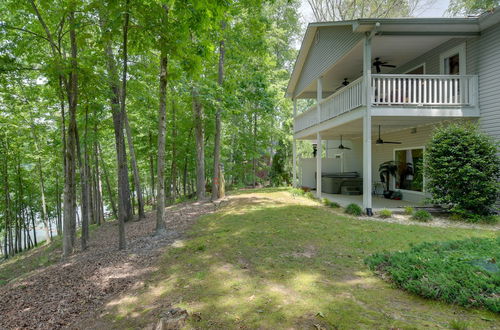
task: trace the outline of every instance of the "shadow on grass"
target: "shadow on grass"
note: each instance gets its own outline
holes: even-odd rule
[[[312,205],[296,205],[289,194],[280,190],[236,197],[221,211],[202,218],[185,241],[177,241],[166,253],[162,259],[159,271],[138,291],[111,301],[108,305],[106,319],[115,327],[143,327],[157,320],[170,305],[187,309],[191,315],[188,321],[190,326],[198,328],[308,328],[312,327],[341,328],[376,328],[448,326],[450,319],[462,319],[477,327],[490,326],[494,320],[499,320],[494,314],[481,310],[469,310],[419,298],[395,289],[372,275],[363,263],[363,258],[372,253],[386,249],[394,250],[407,248],[411,243],[462,238],[473,236],[494,236],[493,232],[476,230],[433,228],[361,221],[333,214],[322,208]]]

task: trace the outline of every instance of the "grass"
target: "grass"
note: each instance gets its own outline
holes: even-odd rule
[[[370,268],[388,276],[395,285],[408,291],[422,296],[468,307],[485,307],[496,313],[500,313],[500,269],[495,261],[500,260],[500,237],[495,238],[475,238],[445,242],[421,243],[404,252],[389,252],[377,253],[367,258],[366,261]]]
[[[142,287],[109,302],[106,309],[106,328],[141,328],[157,321],[160,314],[169,306],[185,308],[190,312],[187,328],[217,329],[238,328],[259,328],[272,329],[317,327],[347,329],[448,327],[453,320],[458,324],[468,324],[473,328],[490,327],[500,320],[498,316],[486,310],[469,310],[462,307],[424,299],[393,287],[373,274],[364,263],[364,257],[385,250],[396,251],[424,241],[436,241],[474,237],[495,237],[495,231],[474,229],[442,228],[395,224],[376,221],[361,221],[341,214],[314,201],[279,190],[257,192],[248,191],[231,196],[229,204],[215,213],[200,218],[185,239],[177,241],[162,257],[157,270]]]

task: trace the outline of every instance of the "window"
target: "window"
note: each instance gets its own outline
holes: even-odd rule
[[[448,74],[452,75],[465,74],[466,70],[465,66],[466,62],[465,55],[466,57],[465,50],[466,48],[464,43],[441,54],[440,59],[440,68],[441,74]]]
[[[424,150],[423,146],[418,148],[406,149],[396,149],[394,158],[398,166],[395,183],[395,189],[423,192],[423,158]]]

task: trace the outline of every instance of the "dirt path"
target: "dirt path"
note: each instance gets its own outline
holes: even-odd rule
[[[126,230],[128,247],[126,251],[117,251],[117,222],[106,223],[91,234],[89,248],[84,252],[78,251],[70,259],[39,269],[23,279],[0,287],[0,329],[49,329],[69,327],[100,308],[107,299],[132,287],[153,271],[158,257],[167,246],[183,235],[187,228],[201,215],[213,212],[215,208],[212,202],[197,203],[184,203],[166,208],[166,218],[168,233],[162,236],[153,236],[155,224],[155,213],[149,213],[144,221],[127,223]]]

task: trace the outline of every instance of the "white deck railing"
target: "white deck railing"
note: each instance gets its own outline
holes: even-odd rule
[[[304,112],[295,117],[294,121],[295,125],[294,128],[295,132],[297,132],[315,125],[318,123],[317,116],[317,105],[314,105],[310,107]]]
[[[394,74],[382,75],[377,74],[372,76],[372,104],[375,106],[392,105],[435,106],[475,106],[477,103],[477,76],[471,75],[392,75]]]
[[[354,109],[362,105],[363,103],[363,90],[362,77],[361,77],[351,83],[347,86],[334,93],[328,97],[321,101],[320,105],[321,113],[321,121],[327,120]]]
[[[322,122],[354,109],[362,105],[363,103],[363,89],[362,78],[359,78],[343,88],[329,96],[320,102],[320,107],[321,111],[320,122]],[[317,105],[313,105],[304,112],[295,117],[295,131],[297,132],[315,125],[318,123]]]
[[[371,80],[372,84],[370,101],[373,107],[390,107],[394,106],[409,107],[439,107],[443,108],[454,107],[478,107],[478,76],[474,75],[415,75],[373,74]],[[361,77],[320,102],[321,113],[318,121],[317,105],[313,105],[295,118],[295,132],[303,130],[357,108],[364,105],[363,96],[363,81]]]

